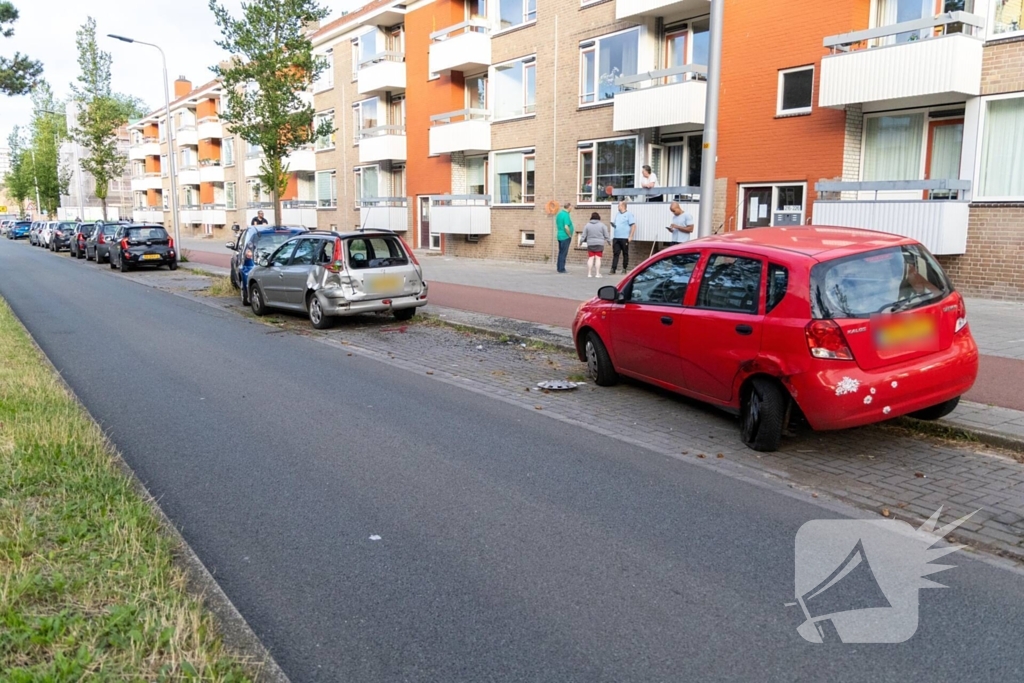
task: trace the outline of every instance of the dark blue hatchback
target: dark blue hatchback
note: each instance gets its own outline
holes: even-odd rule
[[[306,228],[289,226],[251,226],[239,232],[238,237],[235,241],[227,243],[227,248],[235,252],[230,265],[230,278],[233,286],[240,289],[243,303],[248,306],[247,291],[248,276],[260,256],[268,256],[291,237],[307,232]]]

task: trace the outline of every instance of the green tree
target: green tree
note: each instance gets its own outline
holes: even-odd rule
[[[42,65],[37,61],[32,60],[26,56],[16,52],[12,58],[0,57],[0,91],[8,95],[23,95],[29,93],[38,81],[42,74]],[[14,35],[13,25],[19,17],[19,13],[11,2],[5,0],[0,2],[0,37],[9,38]]]
[[[80,166],[95,179],[95,196],[101,201],[103,218],[107,220],[107,199],[111,182],[121,177],[128,160],[118,148],[117,132],[132,116],[142,116],[143,105],[138,99],[113,93],[111,89],[111,53],[100,50],[96,38],[96,21],[90,16],[76,33],[76,41],[80,71],[76,84],[71,85],[77,112],[72,138],[84,148]]]
[[[58,112],[64,109],[64,104],[55,98],[49,84],[42,79],[31,92],[33,108],[29,149],[33,167],[33,180],[38,186],[41,206],[36,209],[51,216],[55,215],[60,203],[60,196],[67,193],[69,175],[68,170],[60,167],[59,150],[60,144],[67,136],[65,117]]]
[[[237,135],[250,144],[260,146],[264,155],[260,175],[261,184],[272,192],[277,222],[281,222],[281,199],[288,181],[287,155],[319,137],[330,135],[335,127],[326,120],[314,129],[314,108],[299,97],[326,68],[326,62],[313,56],[307,28],[326,17],[328,12],[314,0],[253,0],[242,5],[242,18],[236,19],[216,0],[210,0],[210,7],[224,36],[217,44],[233,56],[226,66],[216,66],[211,69],[223,81],[227,95],[227,112],[220,114]]]
[[[19,216],[25,215],[25,201],[34,196],[33,169],[29,152],[20,127],[15,126],[8,138],[8,144],[10,151],[10,169],[1,181],[9,197],[17,203],[19,208]]]

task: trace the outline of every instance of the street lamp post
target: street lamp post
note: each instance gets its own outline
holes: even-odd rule
[[[721,65],[724,4],[724,0],[711,0],[711,18],[705,123],[703,139],[702,170],[698,237],[706,237],[713,234],[713,214],[718,142],[718,116],[721,79]]]
[[[118,35],[108,34],[108,37],[128,43],[134,43],[156,48],[160,53],[163,66],[163,72],[165,103],[165,124],[167,131],[169,150],[168,158],[169,166],[168,172],[170,177],[172,222],[175,242],[177,246],[176,259],[180,260],[182,245],[180,235],[178,205],[178,194],[176,172],[176,153],[174,133],[171,117],[169,84],[165,53],[158,45]]]

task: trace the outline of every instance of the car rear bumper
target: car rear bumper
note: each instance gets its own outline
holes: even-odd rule
[[[978,374],[979,354],[975,341],[968,330],[958,336],[950,348],[931,356],[873,371],[863,371],[853,362],[829,361],[814,365],[813,371],[789,377],[787,382],[794,398],[812,427],[817,430],[845,429],[879,422],[928,408],[963,395],[972,387]]]
[[[336,293],[321,291],[317,293],[325,314],[329,316],[347,316],[365,313],[383,312],[421,307],[427,304],[428,289],[425,284],[419,294],[381,299],[354,301],[350,301],[340,292]]]

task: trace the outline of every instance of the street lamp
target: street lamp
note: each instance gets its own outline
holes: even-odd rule
[[[173,127],[171,118],[168,74],[167,70],[165,53],[158,45],[114,34],[108,34],[108,37],[128,43],[134,43],[155,48],[160,52],[163,66],[163,72],[165,103],[165,117],[169,149],[168,159],[169,163],[169,173],[171,188],[171,202],[172,222],[175,242],[177,246],[177,256],[179,261],[182,247],[179,225],[178,203],[176,171],[176,152]]]

